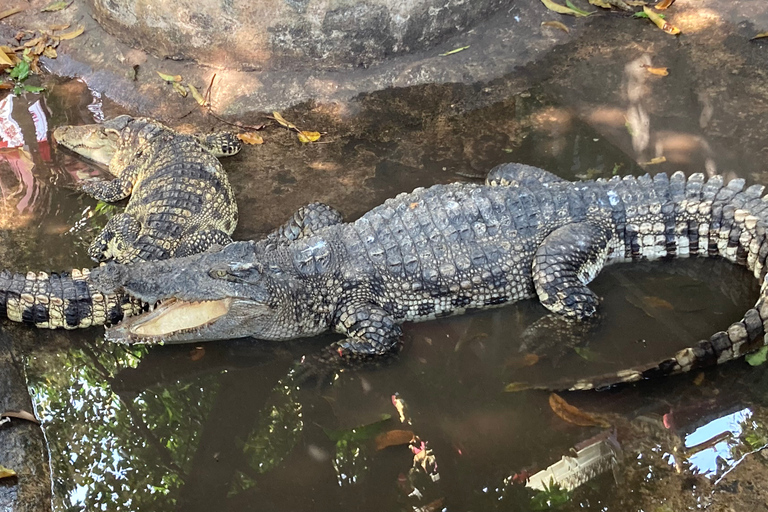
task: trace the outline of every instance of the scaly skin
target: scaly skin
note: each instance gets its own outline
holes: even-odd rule
[[[134,317],[107,331],[107,338],[115,341],[179,343],[250,336],[274,341],[312,335],[331,329],[346,336],[316,358],[325,363],[365,359],[392,352],[399,346],[401,322],[422,320],[536,297],[552,312],[577,322],[595,316],[598,299],[586,286],[607,263],[691,256],[718,256],[748,267],[763,284],[757,304],[727,329],[658,363],[582,381],[561,383],[558,387],[584,389],[684,371],[733,359],[763,344],[768,311],[768,286],[766,282],[768,199],[762,199],[763,186],[745,187],[741,178],[725,184],[721,175],[705,180],[701,173],[686,177],[681,173],[570,183],[537,168],[512,164],[491,170],[489,185],[459,183],[416,190],[389,200],[352,223],[340,224],[336,218],[287,243],[236,242],[220,250],[186,258],[127,266],[110,264],[93,272],[92,279],[105,293],[120,290],[146,302],[166,301],[153,312]]]
[[[57,142],[81,155],[108,166],[115,179],[110,181],[90,180],[82,183],[81,189],[98,200],[113,202],[131,196],[125,210],[111,218],[107,225],[91,244],[88,254],[96,261],[113,261],[124,263],[164,259],[198,253],[214,245],[226,245],[237,224],[237,208],[232,190],[225,173],[216,157],[234,154],[240,150],[240,142],[234,135],[223,132],[206,136],[198,136],[181,134],[153,120],[120,116],[101,124],[59,127],[53,132]]]

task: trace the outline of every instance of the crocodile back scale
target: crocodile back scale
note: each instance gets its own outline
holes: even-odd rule
[[[390,352],[399,347],[402,322],[425,320],[470,309],[492,307],[534,296],[552,312],[577,322],[594,316],[599,300],[587,285],[607,263],[695,256],[717,256],[747,267],[762,284],[759,300],[741,320],[663,361],[557,387],[584,389],[684,371],[733,359],[764,344],[768,311],[768,287],[766,280],[768,201],[760,184],[746,187],[743,178],[726,182],[722,176],[663,174],[571,183],[543,170],[513,163],[493,168],[485,185],[457,183],[416,190],[390,199],[351,223],[341,223],[335,216],[302,215],[291,220],[315,218],[313,229],[277,230],[293,237],[280,243],[236,242],[220,250],[175,260],[144,263],[132,266],[110,264],[93,272],[92,278],[103,293],[119,290],[150,303],[172,298],[154,311],[131,318],[107,330],[107,338],[121,342],[155,342],[178,343],[248,336],[279,340],[311,335],[330,329],[346,336],[313,359],[328,364],[366,359]]]

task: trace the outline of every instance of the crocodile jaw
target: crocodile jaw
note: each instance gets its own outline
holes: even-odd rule
[[[107,340],[125,343],[173,343],[178,337],[181,342],[189,342],[194,341],[195,333],[199,332],[227,315],[233,302],[230,297],[225,299],[190,302],[174,299],[169,299],[164,301],[152,311],[144,314],[126,319],[120,324],[108,329],[106,334]]]

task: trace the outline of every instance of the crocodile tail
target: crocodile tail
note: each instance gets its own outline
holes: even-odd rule
[[[762,285],[756,305],[745,313],[742,319],[730,325],[727,329],[678,352],[666,359],[586,379],[556,382],[546,385],[548,389],[584,390],[608,387],[612,385],[685,372],[725,362],[754,351],[768,343],[768,280],[766,276],[766,259],[768,252],[768,195],[763,196],[764,186],[754,185],[746,188],[744,179],[734,179],[725,184],[722,176],[714,176],[705,181],[703,174],[694,174],[687,178],[680,171],[669,177],[662,175],[625,179],[619,188],[635,189],[623,196],[627,211],[646,201],[659,206],[657,224],[664,224],[664,235],[654,232],[650,238],[642,233],[642,227],[631,234],[631,219],[626,220],[627,259],[649,259],[696,256],[721,257],[748,268]],[[655,247],[643,247],[643,240],[655,239]]]
[[[96,325],[108,325],[117,323],[125,316],[139,314],[144,308],[140,302],[123,293],[104,294],[95,289],[91,284],[89,279],[90,269],[79,270],[75,269],[68,273],[13,273],[6,270],[0,273],[0,316],[4,316],[13,321],[22,322],[36,327],[52,329],[59,328],[69,329],[84,328]]]

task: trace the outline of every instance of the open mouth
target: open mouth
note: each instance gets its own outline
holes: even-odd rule
[[[163,342],[166,338],[185,333],[195,332],[224,316],[229,312],[233,299],[227,298],[216,300],[193,302],[187,302],[172,298],[162,302],[153,310],[147,313],[126,319],[118,325],[109,330],[108,336],[116,341],[140,342],[144,341]]]

